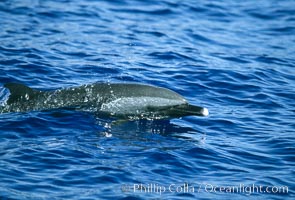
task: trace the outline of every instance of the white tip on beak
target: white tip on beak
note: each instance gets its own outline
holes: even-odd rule
[[[202,113],[204,116],[208,116],[209,114],[209,112],[207,108],[203,108]]]

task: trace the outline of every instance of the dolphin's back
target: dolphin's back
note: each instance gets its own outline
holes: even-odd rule
[[[4,87],[9,90],[9,95],[7,100],[1,104],[4,104],[0,106],[0,113],[11,112],[23,112],[32,110],[36,110],[35,107],[36,103],[39,99],[39,98],[42,94],[42,92],[28,87],[24,85],[16,83],[8,83],[4,84]]]
[[[114,93],[118,97],[153,97],[160,98],[169,99],[173,100],[186,101],[182,96],[171,90],[165,88],[154,86],[146,85],[142,84],[126,83],[120,84],[122,83],[104,84],[104,83],[101,85],[105,85],[108,89],[109,91]]]
[[[42,110],[54,108],[69,108],[81,107],[85,108],[90,107],[90,110],[98,110],[102,105],[104,111],[107,107],[112,108],[112,103],[116,102],[117,112],[119,107],[125,106],[125,108],[130,107],[130,108],[142,105],[146,102],[146,106],[158,103],[166,104],[168,103],[177,104],[186,102],[184,98],[178,94],[168,89],[154,86],[131,83],[99,83],[84,85],[77,87],[68,88],[51,91],[44,91],[36,90],[21,84],[15,83],[8,83],[3,86],[8,89],[10,93],[5,110],[8,112],[38,110]]]
[[[37,91],[30,88],[24,85],[16,83],[6,83],[8,84],[4,84],[4,87],[8,89],[9,89],[10,93],[9,99],[8,99],[7,103],[10,104],[20,101],[23,99],[27,99],[31,97],[35,96],[39,93]]]

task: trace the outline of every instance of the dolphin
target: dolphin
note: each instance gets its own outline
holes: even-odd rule
[[[48,91],[37,90],[18,83],[8,83],[3,86],[9,90],[9,95],[6,101],[0,108],[0,113],[38,111],[63,108],[64,109],[74,109],[93,112],[106,116],[122,119],[151,119],[174,118],[196,115],[197,116],[208,116],[209,114],[208,109],[202,107],[189,104],[181,95],[171,90],[164,88],[150,85],[133,83],[97,83],[84,85],[77,87],[73,87]]]

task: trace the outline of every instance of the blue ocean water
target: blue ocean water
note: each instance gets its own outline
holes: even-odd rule
[[[216,199],[294,199],[295,173],[295,130],[295,2],[291,0],[232,1],[156,0],[71,0],[52,1],[48,0],[5,0],[0,2],[0,83],[17,82],[39,89],[48,90],[98,82],[135,82],[151,84],[168,88],[181,94],[193,104],[208,107],[211,116],[205,118],[192,116],[179,119],[146,121],[130,121],[111,125],[105,120],[85,112],[55,110],[0,114],[0,199]],[[238,188],[230,191],[230,186]],[[261,191],[254,189],[261,186]]]

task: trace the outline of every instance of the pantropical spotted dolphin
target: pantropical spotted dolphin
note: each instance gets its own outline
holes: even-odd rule
[[[15,83],[8,83],[3,86],[9,90],[9,95],[6,101],[0,108],[0,113],[15,112],[24,112],[63,108],[70,109],[75,109],[93,112],[103,115],[124,119],[156,119],[180,117],[193,115],[198,116],[206,116],[209,114],[208,109],[190,104],[180,95],[168,89],[160,87],[148,85],[132,83],[97,83],[62,89],[51,91],[44,91],[33,89],[21,84]]]

